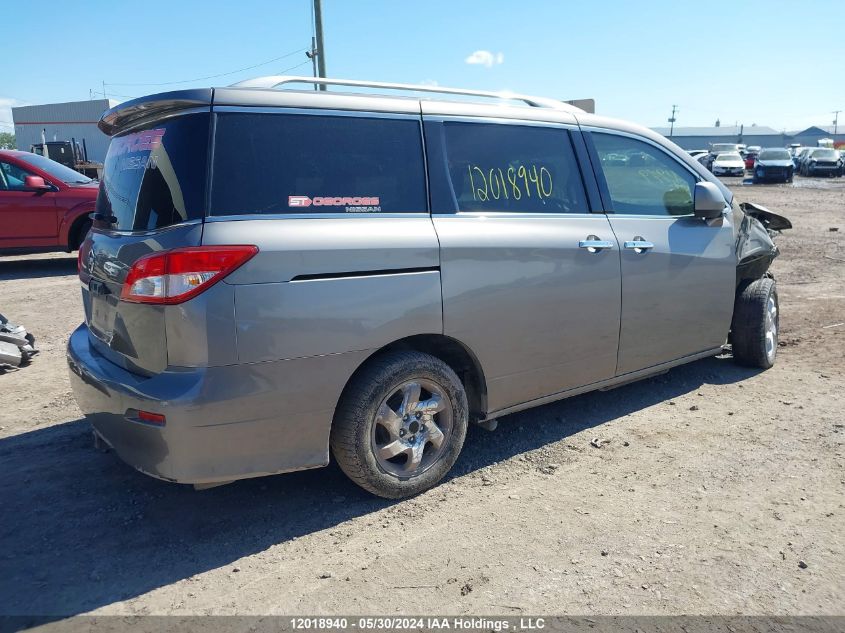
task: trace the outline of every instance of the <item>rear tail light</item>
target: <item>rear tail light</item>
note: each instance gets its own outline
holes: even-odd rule
[[[90,275],[86,268],[87,260],[93,245],[90,240],[84,240],[78,249],[78,275],[81,281],[87,284],[90,279]]]
[[[151,254],[137,260],[128,272],[121,293],[121,299],[128,302],[162,304],[176,304],[181,303],[201,293],[245,263],[259,251],[258,247],[253,245],[228,245],[226,246],[208,246],[180,248]]]

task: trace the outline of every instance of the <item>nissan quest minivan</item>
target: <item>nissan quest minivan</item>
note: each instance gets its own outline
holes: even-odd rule
[[[736,361],[767,369],[776,359],[779,320],[777,291],[768,269],[777,252],[770,236],[790,222],[753,204],[737,205],[729,189],[673,143],[645,128],[594,115],[557,100],[432,87],[317,79],[352,92],[295,90],[289,84],[315,83],[314,78],[264,77],[223,88],[169,92],[126,102],[104,113],[99,125],[112,139],[93,217],[94,226],[78,252],[85,321],[69,339],[67,354],[75,396],[98,438],[136,469],[161,479],[204,487],[244,478],[325,466],[331,453],[350,479],[376,495],[395,499],[418,493],[441,481],[460,454],[469,422],[488,426],[499,416],[595,389],[606,389],[720,353],[729,342]]]

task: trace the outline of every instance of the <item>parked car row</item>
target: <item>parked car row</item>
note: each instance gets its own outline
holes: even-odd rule
[[[755,146],[742,147],[738,144],[719,143],[712,145],[710,150],[691,150],[687,152],[697,161],[717,176],[744,176],[746,171],[751,171],[754,182],[771,181],[791,182],[795,173],[805,176],[813,176],[826,175],[835,177],[845,175],[845,158],[840,150],[824,147],[766,148]]]

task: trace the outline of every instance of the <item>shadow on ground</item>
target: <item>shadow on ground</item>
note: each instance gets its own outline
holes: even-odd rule
[[[10,259],[0,258],[0,280],[29,279],[73,275],[77,274],[77,258],[74,254],[60,257],[47,257],[40,259]]]
[[[69,616],[128,599],[262,551],[278,543],[335,526],[351,518],[366,515],[395,503],[371,497],[346,479],[337,467],[243,481],[197,493],[190,487],[160,482],[132,470],[113,454],[94,451],[87,423],[76,420],[0,440],[0,506],[4,518],[0,524],[0,615]],[[451,478],[460,477],[478,469],[565,438],[584,429],[599,426],[630,413],[692,391],[704,384],[727,384],[747,379],[756,371],[739,368],[726,358],[713,358],[678,368],[668,374],[607,392],[595,392],[502,418],[499,430],[490,434],[473,426]]]

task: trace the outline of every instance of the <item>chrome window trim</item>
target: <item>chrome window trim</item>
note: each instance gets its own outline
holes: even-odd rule
[[[430,214],[426,212],[414,212],[402,213],[398,212],[386,213],[371,213],[361,212],[335,213],[304,213],[290,214],[282,213],[264,214],[256,213],[206,216],[205,222],[216,222],[262,220],[332,219],[351,218],[377,218],[388,219],[411,218],[431,218]]]
[[[553,212],[548,213],[536,212],[489,211],[459,211],[455,212],[432,212],[431,218],[455,217],[474,218],[487,218],[506,219],[510,218],[521,219],[547,219],[552,218],[569,219],[604,218],[608,217],[606,213],[568,213]]]
[[[252,114],[279,114],[321,116],[331,116],[387,119],[420,120],[420,113],[381,112],[366,110],[344,110],[324,108],[309,108],[278,106],[212,106],[212,112],[219,114],[229,113]]]
[[[422,114],[422,118],[423,122],[446,123],[450,122],[469,123],[484,123],[498,125],[514,125],[549,128],[556,128],[574,131],[579,131],[579,126],[574,123],[567,123],[528,119],[493,117],[482,115],[475,116],[463,115],[444,115]]]

